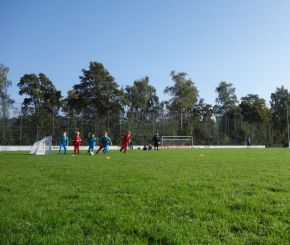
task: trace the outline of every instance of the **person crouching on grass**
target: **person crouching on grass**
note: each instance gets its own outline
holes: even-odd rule
[[[68,137],[66,132],[63,132],[63,137],[62,135],[60,139],[59,150],[59,155],[61,152],[62,148],[64,149],[64,153],[65,155],[67,151],[68,141]]]
[[[89,147],[88,149],[88,153],[93,152],[94,150],[94,148],[96,144],[97,140],[93,132],[89,137],[88,140]]]
[[[81,140],[80,133],[77,131],[75,136],[74,137],[73,144],[74,142],[74,154],[79,154],[80,152],[80,148]]]
[[[129,143],[130,143],[132,139],[131,132],[129,131],[128,130],[127,134],[123,135],[122,141],[122,145],[120,151],[120,153],[123,149],[124,151],[124,153],[126,153],[128,149],[129,145]]]

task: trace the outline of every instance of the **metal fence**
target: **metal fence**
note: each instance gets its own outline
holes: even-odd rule
[[[76,131],[79,131],[83,140],[83,145],[87,144],[88,133],[93,132],[100,138],[106,129],[112,138],[113,144],[120,144],[120,140],[123,134],[128,130],[132,131],[134,145],[142,145],[152,143],[153,136],[158,132],[160,136],[167,135],[193,136],[193,145],[221,145],[225,144],[236,145],[242,145],[246,143],[246,135],[243,128],[247,128],[248,132],[251,136],[253,144],[258,144],[270,146],[282,146],[287,139],[283,133],[274,135],[271,125],[249,125],[244,122],[235,123],[225,131],[222,127],[222,123],[218,120],[209,125],[199,123],[196,125],[192,122],[191,129],[183,132],[178,131],[178,122],[173,118],[154,117],[148,118],[136,119],[109,113],[105,115],[98,115],[94,117],[73,116],[63,113],[56,116],[51,114],[46,115],[42,125],[37,126],[35,120],[24,115],[21,109],[21,104],[17,103],[9,112],[9,117],[6,121],[0,120],[0,145],[31,145],[37,140],[49,135],[53,136],[53,144],[58,144],[59,138],[65,130],[72,139]]]

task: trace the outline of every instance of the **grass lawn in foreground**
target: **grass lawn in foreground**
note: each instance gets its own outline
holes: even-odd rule
[[[110,160],[105,160],[104,155],[89,156],[84,151],[78,156],[73,157],[71,151],[66,155],[31,156],[25,153],[0,153],[0,244],[221,244],[290,244],[290,150],[284,149],[194,149],[192,150],[165,150],[146,152],[139,150],[129,151],[126,155],[117,151],[110,151]]]

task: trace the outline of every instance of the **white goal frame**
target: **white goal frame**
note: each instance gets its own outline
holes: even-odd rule
[[[193,136],[162,136],[161,139],[161,144],[162,148],[170,149],[171,148],[191,149],[193,148]],[[166,145],[165,142],[170,142],[173,144],[170,144]],[[182,140],[183,142],[187,142],[187,144],[182,144]],[[174,144],[172,143],[177,142]],[[180,145],[179,143],[180,141]],[[179,144],[176,144],[177,143]]]
[[[52,136],[48,136],[40,140],[35,142],[33,146],[31,147],[30,154],[35,155],[43,155],[50,154],[52,151]]]

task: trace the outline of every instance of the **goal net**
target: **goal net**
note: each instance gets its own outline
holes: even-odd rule
[[[161,141],[162,148],[184,148],[191,149],[193,146],[193,137],[191,136],[162,136]]]
[[[43,155],[51,153],[52,149],[52,136],[48,136],[41,140],[35,142],[31,149],[30,153],[36,155]]]

